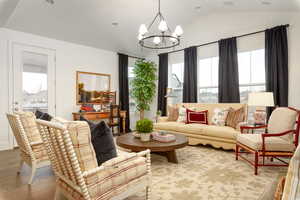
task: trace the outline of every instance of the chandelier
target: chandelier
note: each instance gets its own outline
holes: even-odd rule
[[[138,38],[139,42],[139,44],[143,47],[151,49],[165,49],[174,47],[179,45],[180,43],[180,37],[183,33],[181,26],[177,25],[173,33],[167,24],[167,23],[160,10],[160,0],[158,0],[158,12],[150,24],[147,29],[146,24],[141,24],[139,30]],[[157,21],[158,21],[158,30],[151,32],[152,25]]]

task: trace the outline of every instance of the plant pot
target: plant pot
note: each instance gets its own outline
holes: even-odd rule
[[[151,134],[149,133],[140,133],[140,137],[142,142],[149,142],[150,140],[150,138]]]

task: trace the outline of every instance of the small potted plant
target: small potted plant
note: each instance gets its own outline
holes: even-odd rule
[[[146,118],[145,119],[139,120],[136,122],[136,130],[141,137],[141,141],[146,142],[150,141],[150,137],[153,130],[153,122],[150,120]]]
[[[161,110],[158,110],[156,113],[156,116],[155,119],[157,123],[159,119],[160,118],[162,113]]]

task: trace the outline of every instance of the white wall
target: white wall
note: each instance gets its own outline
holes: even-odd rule
[[[266,29],[279,25],[290,24],[288,35],[289,41],[289,105],[300,109],[300,90],[298,87],[300,76],[300,58],[299,54],[300,50],[300,13],[274,12],[258,12],[256,13],[237,12],[231,13],[213,14],[205,16],[201,16],[188,26],[183,28],[184,32],[182,39],[182,45],[176,48],[182,48],[205,43],[239,35]],[[264,48],[264,33],[258,34],[238,39],[238,50],[241,51],[251,50],[257,48]],[[218,56],[218,52],[217,44],[203,48],[198,48],[198,55],[202,57]],[[157,60],[156,51],[147,59],[153,59]]]
[[[56,52],[56,115],[69,119],[71,119],[71,113],[79,110],[79,106],[76,106],[76,71],[83,71],[101,73],[111,74],[111,86],[112,90],[118,91],[118,58],[116,53],[104,50],[89,47],[42,37],[35,35],[4,29],[0,29],[0,89],[1,93],[0,100],[0,150],[12,147],[12,143],[8,133],[8,125],[5,113],[11,111],[8,107],[8,70],[12,67],[9,63],[9,59],[11,59],[10,45],[14,42],[54,49]]]

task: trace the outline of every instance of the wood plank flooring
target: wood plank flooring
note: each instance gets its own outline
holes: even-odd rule
[[[0,151],[0,200],[53,200],[55,191],[55,178],[50,167],[46,167],[38,169],[35,176],[34,180],[31,186],[27,184],[31,173],[31,168],[24,164],[21,172],[18,176],[17,171],[19,164],[20,158],[18,149],[15,150]]]

